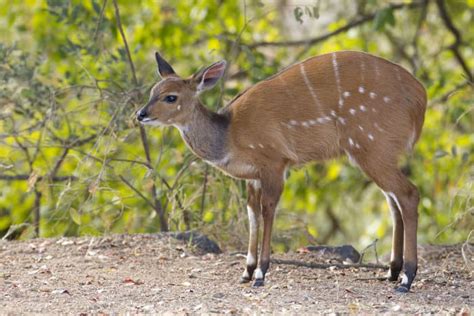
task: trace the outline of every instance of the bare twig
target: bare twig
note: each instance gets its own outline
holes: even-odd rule
[[[41,200],[42,194],[39,190],[35,183],[34,189],[35,195],[34,206],[33,210],[34,216],[34,220],[35,236],[38,237],[40,236],[40,221],[41,217],[40,213],[41,205]]]
[[[201,220],[204,211],[205,203],[205,198],[207,186],[208,178],[209,166],[206,164],[205,168],[203,184],[202,188],[201,203],[200,210]]]
[[[453,94],[467,87],[469,87],[473,90],[474,86],[472,82],[469,82],[469,80],[466,80],[458,84],[452,89],[448,91],[439,97],[435,99],[430,100],[429,104],[431,105],[439,103],[443,103],[447,101]]]
[[[95,33],[94,31],[93,42],[95,42],[96,41],[99,33],[99,29],[101,24],[103,20],[105,9],[107,2],[107,0],[104,0],[103,3],[100,14],[98,22],[96,28]]]
[[[471,230],[466,240],[461,247],[461,250],[462,256],[466,266],[469,268],[471,268],[473,267],[473,263],[474,257],[470,258],[468,258],[468,254],[467,253],[468,251],[472,252],[472,249],[468,250],[470,248],[468,247],[473,247],[471,241],[471,235],[473,235],[474,230]]]
[[[124,31],[122,26],[119,9],[118,5],[116,0],[113,0],[114,5],[115,9],[115,14],[117,22],[117,25],[123,41],[124,43],[125,49],[130,67],[132,72],[133,77],[133,81],[136,86],[138,85],[138,82],[134,65],[129,48]]]
[[[128,44],[122,25],[121,21],[119,8],[116,0],[113,0],[114,5],[115,9],[115,14],[117,22],[117,26],[121,35],[125,48],[130,68],[132,73],[134,86],[138,86],[138,80],[136,74],[135,67],[133,62]],[[168,226],[164,210],[159,199],[158,199],[156,191],[156,185],[154,181],[153,182],[151,192],[154,203],[152,204],[154,209],[159,217],[160,221],[160,225],[161,231],[168,231]],[[139,126],[141,139],[145,152],[147,163],[152,167],[150,152],[146,132],[143,126],[141,125]]]
[[[376,261],[378,265],[379,262],[378,255],[376,247],[376,245],[378,241],[378,239],[375,239],[374,241],[367,246],[361,251],[361,255],[358,263],[361,264],[366,253],[368,249],[373,248],[374,250]]]
[[[58,176],[50,177],[38,176],[37,181],[41,181],[46,178],[53,182],[76,181],[78,178],[74,176]],[[0,174],[0,180],[7,181],[27,181],[30,177],[31,176],[26,174],[14,175],[8,175]]]
[[[149,205],[153,208],[155,207],[153,203],[136,188],[127,180],[121,175],[118,175],[121,180],[131,189],[137,194]]]
[[[460,47],[464,44],[462,38],[460,31],[456,27],[453,22],[450,16],[446,7],[445,0],[436,0],[437,7],[438,7],[441,18],[447,29],[451,32],[455,39],[454,43],[449,47],[453,53],[457,61],[463,70],[469,81],[473,82],[473,75],[466,62],[460,51]]]

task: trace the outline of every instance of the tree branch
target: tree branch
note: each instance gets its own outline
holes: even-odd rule
[[[121,21],[119,9],[116,0],[113,0],[114,5],[115,9],[115,14],[117,21],[117,25],[123,41],[124,43],[125,48],[128,60],[132,73],[133,77],[133,81],[136,87],[138,84],[138,80],[137,80],[135,68],[132,59],[127,41],[123,29]]]
[[[73,176],[56,176],[52,177],[46,176],[38,176],[37,181],[40,181],[46,178],[47,179],[53,182],[75,181],[79,180],[78,179],[77,177]],[[0,174],[0,180],[7,181],[27,181],[30,177],[30,175],[23,174],[17,175],[10,175]]]
[[[436,0],[437,5],[441,18],[447,29],[451,32],[455,39],[454,43],[450,45],[449,49],[453,52],[454,56],[466,75],[469,81],[473,82],[473,75],[466,62],[460,51],[460,48],[463,43],[462,36],[460,32],[456,27],[453,22],[447,10],[444,0]]]
[[[339,28],[333,31],[323,35],[317,37],[300,40],[293,41],[271,42],[261,41],[263,42],[258,42],[248,45],[249,48],[253,48],[270,46],[279,47],[297,46],[306,45],[313,45],[323,41],[338,34],[346,32],[353,28],[371,21],[375,19],[377,13],[373,13],[358,18]],[[393,10],[399,10],[405,8],[416,8],[422,5],[424,2],[413,2],[415,3],[404,4],[406,3],[398,4],[393,4],[388,7]]]
[[[124,31],[122,25],[121,21],[119,8],[116,0],[113,0],[114,5],[115,9],[115,14],[117,22],[117,26],[121,35],[122,39],[124,43],[125,49],[130,67],[132,72],[134,85],[138,87],[138,82],[134,65]],[[157,196],[156,189],[156,185],[154,181],[153,182],[151,192],[154,204],[153,208],[159,216],[160,220],[161,231],[168,231],[167,221],[165,217],[165,213],[162,206],[160,201]],[[147,163],[152,167],[150,152],[146,132],[143,126],[141,124],[139,127],[141,139],[145,152]]]

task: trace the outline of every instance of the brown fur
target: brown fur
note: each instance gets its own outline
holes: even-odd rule
[[[394,226],[390,278],[396,281],[403,264],[406,277],[399,288],[400,292],[408,291],[416,273],[417,262],[416,243],[418,192],[416,188],[400,171],[397,164],[400,155],[411,149],[420,136],[426,107],[426,93],[422,85],[403,68],[384,59],[360,52],[342,51],[314,57],[289,67],[277,74],[253,86],[237,97],[218,113],[212,113],[200,104],[197,91],[211,88],[222,75],[225,68],[225,63],[217,63],[201,71],[189,79],[180,79],[168,64],[158,55],[159,66],[165,69],[164,80],[153,88],[150,101],[139,113],[139,120],[175,126],[179,128],[184,139],[194,153],[233,177],[251,180],[253,185],[248,184],[249,204],[255,214],[262,214],[264,222],[262,247],[254,285],[261,285],[269,265],[271,232],[275,208],[283,189],[284,171],[289,166],[303,164],[310,161],[331,159],[345,153],[385,192],[394,220]],[[257,239],[254,235],[249,242],[249,258],[257,258]],[[242,281],[249,281],[257,265],[248,263]],[[167,104],[160,99],[170,93],[177,94],[176,104]],[[249,212],[250,220],[255,217]]]

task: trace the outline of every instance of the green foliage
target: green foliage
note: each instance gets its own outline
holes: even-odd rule
[[[146,101],[150,86],[157,81],[153,52],[157,49],[170,61],[177,72],[186,76],[215,61],[226,58],[231,66],[226,81],[220,88],[205,94],[202,101],[215,111],[243,89],[292,63],[310,56],[342,49],[363,50],[400,63],[417,75],[427,88],[430,101],[422,136],[413,153],[403,164],[421,191],[419,238],[421,242],[462,242],[473,227],[474,94],[467,77],[450,47],[454,40],[453,34],[441,21],[435,4],[430,2],[425,12],[421,5],[396,7],[385,1],[323,1],[314,6],[283,6],[254,1],[222,1],[219,6],[204,0],[182,1],[118,1],[119,12],[135,70],[135,80],[120,31],[113,0],[104,1],[25,1],[21,3],[0,0],[0,178],[0,237],[12,227],[16,229],[16,239],[34,236],[35,207],[39,204],[41,236],[152,232],[160,230],[160,217],[154,207],[160,203],[171,230],[197,229],[213,236],[225,245],[243,249],[246,242],[245,186],[194,159],[175,129],[146,128],[150,153],[148,162],[140,131],[133,119],[134,113]],[[383,195],[354,167],[343,159],[291,170],[275,224],[274,247],[278,250],[294,248],[314,240],[323,243],[350,243],[360,246],[379,238],[386,247],[390,241],[391,219]],[[448,11],[464,39],[459,49],[470,70],[474,67],[474,52],[465,43],[474,43],[474,6],[472,2],[447,1]],[[292,44],[292,40],[316,37],[330,32],[337,34],[311,45]],[[373,17],[345,32],[337,31],[352,21],[369,16]]]

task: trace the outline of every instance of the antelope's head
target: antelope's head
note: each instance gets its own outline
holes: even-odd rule
[[[150,98],[146,105],[137,112],[137,120],[143,124],[158,125],[184,125],[189,118],[194,109],[199,103],[198,96],[201,92],[212,88],[223,75],[227,63],[223,60],[213,64],[208,67],[201,70],[188,78],[184,79],[177,75],[171,66],[158,53],[154,53],[158,67],[158,72],[161,76],[162,80],[155,84],[150,93]]]

